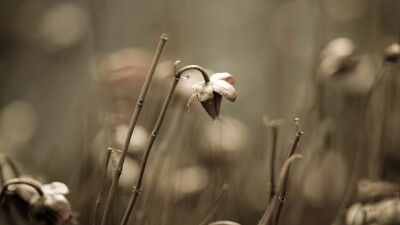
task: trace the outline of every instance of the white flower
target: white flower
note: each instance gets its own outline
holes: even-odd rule
[[[220,111],[220,107],[222,96],[232,102],[236,101],[236,92],[234,88],[231,84],[235,82],[234,78],[231,74],[227,73],[214,73],[210,78],[209,82],[202,81],[195,84],[191,87],[195,90],[188,103],[186,108],[189,108],[190,104],[194,97],[197,97],[209,115],[214,119],[218,117]]]

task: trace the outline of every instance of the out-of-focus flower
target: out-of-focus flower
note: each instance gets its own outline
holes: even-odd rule
[[[186,168],[179,169],[173,172],[169,177],[165,177],[160,183],[163,190],[167,190],[171,191],[170,195],[165,196],[167,197],[174,196],[174,201],[176,201],[193,195],[202,191],[206,188],[209,183],[209,172],[205,167],[201,166],[194,165]]]
[[[346,224],[349,225],[377,224],[383,225],[387,225],[400,224],[400,201],[397,197],[393,199],[387,199],[380,202],[375,203],[371,204],[366,204],[362,205],[361,203],[356,203],[349,208],[346,214]]]
[[[381,199],[389,197],[393,197],[397,195],[400,191],[400,185],[399,185],[385,181],[372,181],[365,179],[362,180],[358,182],[358,199],[363,202],[368,201],[372,201]]]
[[[69,2],[62,2],[64,3],[57,4],[50,8],[45,12],[43,14],[42,20],[39,27],[43,41],[54,49],[60,49],[64,48],[71,47],[81,42],[88,32],[89,23],[89,19],[87,13],[79,6]]]
[[[240,225],[240,224],[235,222],[229,221],[218,221],[216,222],[211,223],[208,225]]]
[[[347,225],[357,225],[370,224],[370,222],[374,221],[375,213],[374,208],[369,205],[363,205],[360,203],[356,203],[349,208],[346,214],[345,220],[346,224]]]
[[[308,171],[305,176],[303,189],[303,193],[307,201],[312,205],[316,207],[321,207],[329,205],[334,205],[338,203],[338,199],[342,196],[345,190],[346,186],[346,177],[348,173],[348,169],[344,160],[340,153],[334,150],[330,150],[327,152],[322,152],[314,156],[309,165]]]
[[[204,130],[204,134],[202,134],[204,146],[205,151],[201,151],[201,154],[205,156],[209,159],[215,159],[216,156],[220,162],[224,161],[229,162],[233,162],[238,159],[239,159],[244,150],[250,145],[251,141],[251,135],[249,130],[244,123],[236,119],[229,117],[224,117],[224,120],[234,125],[227,125],[223,123],[211,123],[207,124]]]
[[[357,61],[353,59],[354,54],[355,50],[353,42],[347,38],[338,38],[329,42],[326,46],[321,53],[321,63],[318,69],[317,78],[319,80],[325,80],[329,78],[335,74],[340,71],[346,71],[350,70],[356,66]]]
[[[210,78],[210,82],[201,81],[197,83],[192,86],[195,90],[187,105],[187,109],[189,107],[191,102],[194,97],[197,97],[206,111],[213,119],[217,118],[220,112],[220,106],[222,97],[224,97],[233,103],[236,99],[236,91],[232,85],[235,81],[234,77],[228,73],[214,73]]]
[[[43,192],[43,195],[41,195],[32,187],[25,184],[14,184],[9,186],[8,190],[16,194],[29,205],[29,214],[32,221],[35,221],[34,224],[47,224],[51,225],[68,224],[73,224],[72,212],[71,207],[69,201],[63,196],[69,193],[68,187],[64,184],[59,182],[55,182],[48,184],[42,184],[36,180],[31,178],[24,178],[25,180],[29,180],[33,183],[35,183],[40,187]]]
[[[386,48],[384,52],[384,56],[386,61],[393,62],[393,63],[398,62],[398,61],[400,58],[400,45],[398,43],[394,43]]]
[[[136,152],[141,151],[145,148],[147,143],[148,133],[146,129],[144,127],[140,126],[136,126],[132,134],[129,146],[129,150],[132,152]],[[128,133],[129,127],[126,125],[120,125],[115,128],[115,141],[117,145],[117,147],[121,149],[124,145],[127,133]]]

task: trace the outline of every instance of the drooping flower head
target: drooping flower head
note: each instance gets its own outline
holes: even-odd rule
[[[217,118],[220,112],[220,108],[222,97],[224,97],[233,103],[236,99],[236,92],[232,84],[236,83],[234,77],[228,73],[216,73],[211,76],[209,81],[202,81],[197,83],[192,86],[194,89],[194,93],[188,102],[187,107],[188,107],[195,96],[199,100],[203,107],[211,117],[213,119]]]

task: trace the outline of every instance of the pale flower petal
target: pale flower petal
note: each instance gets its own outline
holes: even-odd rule
[[[213,98],[213,88],[211,84],[209,83],[205,83],[202,85],[200,85],[196,87],[195,94],[197,94],[197,96],[200,102],[202,102],[210,99]]]
[[[210,80],[213,81],[219,80],[223,80],[233,77],[230,73],[224,72],[222,73],[213,73],[215,74],[211,75]]]
[[[60,182],[53,182],[49,184],[47,184],[42,186],[42,189],[45,194],[62,194],[64,195],[69,193],[69,191],[68,187],[64,184]]]
[[[236,100],[236,92],[232,85],[231,85],[227,82],[223,80],[217,80],[215,81],[211,81],[211,83],[213,90],[230,101],[232,101],[232,102]]]

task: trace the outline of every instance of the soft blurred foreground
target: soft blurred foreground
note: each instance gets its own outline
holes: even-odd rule
[[[177,224],[224,225],[246,224],[363,225],[400,224],[400,138],[400,1],[394,0],[333,0],[241,1],[237,0],[169,1],[88,0],[84,1],[2,0],[0,6],[0,181],[3,187],[0,197],[0,225],[39,224],[94,224],[96,200],[103,189],[97,224],[101,222],[115,170],[122,155],[132,116],[162,34],[169,34],[158,63],[137,123],[132,135],[107,224],[120,224],[132,193],[140,194],[127,224],[160,225]],[[205,100],[208,88],[199,71],[189,70],[183,73],[173,95],[159,132],[152,132],[174,79],[174,63],[178,59],[177,70],[187,65],[200,65],[209,74],[218,73],[211,80],[213,97]],[[140,177],[140,166],[151,136],[157,136],[149,156],[140,190],[133,188]],[[109,162],[102,187],[103,168],[108,155]],[[233,97],[231,83],[235,89],[236,101]]]

